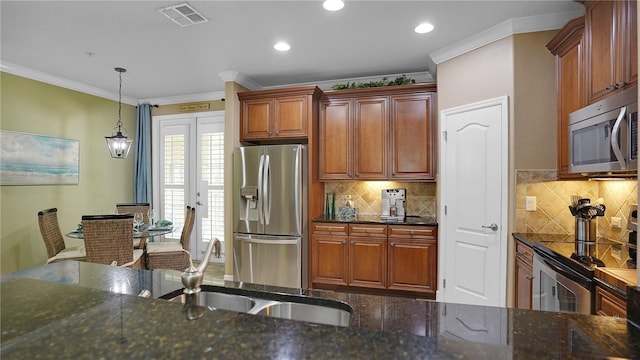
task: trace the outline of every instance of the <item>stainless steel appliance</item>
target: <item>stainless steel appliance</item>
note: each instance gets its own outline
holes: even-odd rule
[[[234,236],[233,240],[234,256],[234,280],[244,282],[296,288],[307,288],[307,250],[308,225],[306,221],[307,197],[307,154],[305,145],[267,145],[242,147],[236,148],[234,152]]]
[[[593,275],[583,274],[577,269],[567,266],[552,255],[540,250],[539,248],[534,248],[533,275],[534,276],[533,283],[532,308],[536,310],[591,314],[592,309]]]
[[[602,173],[615,175],[617,173],[633,175],[637,169],[637,156],[638,144],[637,123],[638,111],[637,102],[638,96],[637,87],[633,87],[569,114],[569,154],[570,160],[569,169],[570,173]]]
[[[405,217],[405,213],[406,189],[383,189],[381,192],[381,218],[384,220],[390,220],[403,221]]]
[[[629,250],[630,266],[636,267],[637,261],[637,236],[638,226],[637,205],[633,205],[630,211],[629,220],[628,219],[627,229],[630,230],[629,235],[627,246],[628,246]]]

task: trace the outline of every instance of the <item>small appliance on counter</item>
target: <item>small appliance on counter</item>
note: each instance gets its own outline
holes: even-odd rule
[[[405,217],[405,209],[406,193],[406,189],[383,189],[381,193],[382,204],[381,205],[381,219],[385,220],[404,221]]]
[[[571,205],[569,207],[571,213],[575,218],[575,238],[577,242],[595,242],[597,238],[596,231],[596,218],[604,216],[606,208],[602,199],[596,200],[596,204],[591,204],[591,200],[588,198],[583,198],[579,195],[571,195]],[[583,256],[587,254],[579,254],[579,256]]]

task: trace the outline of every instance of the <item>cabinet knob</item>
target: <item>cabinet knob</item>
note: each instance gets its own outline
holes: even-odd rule
[[[615,84],[613,85],[608,86],[604,89],[607,91],[612,91],[616,89],[616,85]]]
[[[390,244],[391,247],[394,247],[395,245],[394,241],[393,243],[392,241]]]
[[[527,280],[533,280],[535,277],[536,276],[528,275],[526,277]]]
[[[346,240],[342,240],[342,244],[346,244]]]
[[[518,250],[516,252],[517,255],[525,255],[526,253],[524,251]]]
[[[355,174],[356,177],[359,177],[359,173],[357,171]]]
[[[353,240],[349,242],[351,243],[349,244],[352,244],[353,246],[354,242]]]

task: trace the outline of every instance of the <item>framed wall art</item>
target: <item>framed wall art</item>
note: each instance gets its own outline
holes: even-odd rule
[[[0,185],[54,185],[79,184],[79,140],[67,139],[41,135],[0,130]]]

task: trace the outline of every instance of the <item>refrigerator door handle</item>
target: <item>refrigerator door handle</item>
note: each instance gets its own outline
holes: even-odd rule
[[[263,190],[264,194],[263,198],[264,200],[263,204],[264,208],[264,221],[265,225],[270,225],[270,220],[271,198],[271,183],[270,160],[270,155],[264,155],[265,159],[264,166],[264,179]]]
[[[263,244],[272,245],[297,245],[299,240],[295,239],[269,240],[271,239],[260,239],[245,237],[236,237],[236,240],[240,240],[249,243]]]
[[[264,205],[265,199],[264,195],[265,195],[264,181],[263,176],[264,178],[264,161],[265,155],[260,155],[259,163],[258,176],[259,197],[258,212],[258,219],[260,224],[264,224]]]

